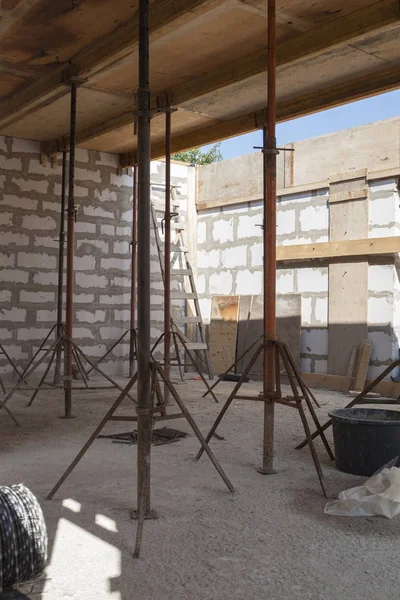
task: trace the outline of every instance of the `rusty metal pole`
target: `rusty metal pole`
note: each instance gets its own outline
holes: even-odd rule
[[[63,290],[64,268],[65,227],[65,215],[66,193],[67,152],[63,150],[62,157],[62,172],[61,195],[60,220],[59,237],[58,275],[57,313],[57,322],[56,335],[58,339],[62,337],[63,333]],[[59,382],[61,374],[62,345],[60,344],[57,348],[54,379],[55,383]]]
[[[263,189],[264,211],[263,231],[264,239],[264,341],[276,339],[276,169],[277,161],[276,138],[276,0],[268,0],[268,104],[266,113],[267,125],[263,130],[264,184]],[[275,390],[275,361],[274,348],[271,344],[264,347],[263,391],[264,397],[264,424],[262,465],[259,471],[265,474],[273,473],[274,439],[274,401],[271,397]]]
[[[66,335],[67,339],[64,350],[65,372],[66,377],[64,389],[65,397],[65,409],[64,418],[72,418],[72,387],[73,365],[73,349],[71,341],[73,334],[73,300],[74,278],[74,234],[75,216],[74,193],[75,159],[76,133],[76,114],[77,82],[71,79],[70,132],[69,169],[69,186],[67,216],[67,252],[66,275]]]
[[[132,241],[131,274],[131,296],[130,319],[130,340],[129,363],[129,377],[133,377],[135,373],[136,341],[136,333],[135,328],[136,322],[135,318],[136,304],[136,289],[137,267],[137,207],[138,185],[138,172],[137,165],[135,165],[133,175],[133,197],[132,208],[133,212],[132,221]]]
[[[170,292],[171,288],[171,112],[167,110],[166,114],[165,129],[165,205],[164,224],[165,228],[164,245],[164,341],[164,372],[168,380],[170,377],[170,348],[171,338],[170,334],[171,330],[171,296]],[[164,384],[164,403],[168,404],[170,394],[168,386]]]
[[[149,75],[149,0],[139,0],[139,77],[137,133],[138,144],[137,151],[138,177],[138,263],[137,267],[138,277],[138,343],[137,354],[138,372],[137,425],[138,430],[137,453],[137,516],[140,521],[145,513],[149,513],[150,505],[150,464],[152,425],[152,400],[151,396],[150,343],[150,171],[151,149],[150,131],[151,115]]]

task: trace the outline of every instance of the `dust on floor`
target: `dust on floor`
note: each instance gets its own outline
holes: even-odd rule
[[[277,475],[263,476],[256,471],[261,455],[262,425],[262,406],[255,402],[235,401],[218,430],[226,439],[211,441],[214,451],[236,488],[236,494],[230,494],[205,455],[198,464],[193,459],[200,445],[184,420],[174,421],[174,426],[191,434],[177,443],[154,447],[152,453],[152,505],[159,513],[158,521],[146,521],[141,560],[133,560],[136,525],[130,518],[130,511],[136,504],[136,446],[115,444],[106,439],[97,440],[52,501],[45,500],[46,495],[81,447],[111,404],[116,391],[76,392],[74,400],[75,420],[62,420],[62,393],[43,391],[30,409],[26,408],[28,393],[21,393],[9,402],[22,427],[15,427],[4,411],[0,412],[1,484],[26,483],[38,497],[45,513],[50,539],[50,559],[45,584],[31,599],[72,600],[237,600],[399,600],[398,576],[400,518],[390,521],[378,518],[348,519],[323,516],[324,501],[308,449],[297,451],[293,448],[303,437],[299,416],[294,409],[277,406],[275,442]],[[178,387],[203,432],[207,432],[220,408],[212,399],[202,399],[202,382],[189,382]],[[331,496],[358,483],[362,478],[339,473],[328,459],[321,442],[316,443]],[[334,392],[317,392],[323,407],[317,412],[324,423],[330,408],[344,406],[349,400]],[[125,431],[127,423],[112,423],[103,432]],[[222,402],[233,384],[223,383],[217,388]],[[259,386],[251,383],[245,388],[254,393]],[[129,399],[123,409],[131,410]]]

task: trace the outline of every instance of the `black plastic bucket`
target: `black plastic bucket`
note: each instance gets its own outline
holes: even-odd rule
[[[345,408],[334,410],[328,414],[332,419],[335,451],[337,468],[347,473],[370,476],[391,460],[400,454],[400,411],[364,408]]]

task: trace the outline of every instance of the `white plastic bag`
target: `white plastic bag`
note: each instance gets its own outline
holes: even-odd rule
[[[379,515],[391,519],[400,513],[400,468],[394,467],[382,469],[379,473],[375,474],[362,485],[344,491],[339,494],[338,500],[328,502],[325,506],[324,513],[327,514],[341,516],[375,516]]]

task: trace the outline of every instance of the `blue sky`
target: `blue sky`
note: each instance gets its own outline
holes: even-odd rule
[[[280,124],[277,127],[277,144],[281,145],[349,128],[400,115],[400,90],[391,92],[356,102]],[[254,152],[253,146],[260,146],[262,142],[261,131],[236,137],[222,142],[221,151],[224,159]]]

